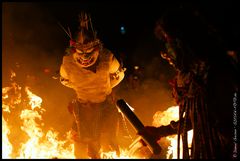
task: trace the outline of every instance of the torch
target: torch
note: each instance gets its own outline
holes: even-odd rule
[[[123,99],[118,99],[116,103],[118,108],[120,109],[120,110],[127,118],[131,124],[135,129],[138,133],[139,132],[144,130],[144,126],[143,124],[134,113]],[[161,148],[159,144],[151,138],[152,137],[147,134],[143,134],[145,135],[141,135],[142,139],[149,149],[154,155],[159,155],[161,151]]]

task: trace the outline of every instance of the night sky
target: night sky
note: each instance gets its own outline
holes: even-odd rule
[[[3,6],[3,10],[12,15],[6,19],[6,24],[3,13],[3,29],[11,20],[15,27],[16,26],[22,27],[23,31],[17,31],[18,29],[13,29],[10,33],[22,32],[22,34],[31,32],[31,43],[37,42],[36,43],[50,49],[56,46],[60,49],[64,50],[68,44],[68,37],[61,28],[58,23],[59,23],[66,28],[69,27],[73,35],[76,33],[78,25],[78,15],[83,11],[90,13],[92,18],[93,26],[97,32],[98,36],[102,41],[106,47],[112,51],[118,57],[120,53],[124,53],[128,59],[127,65],[138,62],[140,64],[145,65],[147,61],[151,61],[152,57],[159,56],[159,47],[157,43],[157,40],[154,35],[154,27],[156,22],[164,12],[173,7],[180,6],[189,6],[199,11],[201,15],[209,25],[212,25],[225,40],[228,47],[231,48],[236,48],[237,44],[235,42],[239,36],[239,30],[237,5],[231,1],[214,1],[208,2],[208,1],[189,3],[191,2],[157,1],[152,0],[140,2],[116,1],[109,1],[105,0],[101,1],[91,1],[69,2],[44,2],[22,3],[7,2]],[[36,24],[40,22],[39,29],[35,30]],[[121,27],[124,28],[125,34],[121,34]],[[23,35],[21,35],[19,39],[23,39]],[[25,37],[23,41],[28,41]]]
[[[239,49],[239,44],[235,43],[239,36],[239,10],[235,2],[227,0],[221,1],[211,1],[188,3],[169,1],[167,2],[154,0],[141,2],[135,1],[97,1],[63,2],[34,2],[30,3],[20,2],[2,2],[2,76],[3,86],[8,85],[10,69],[17,73],[17,79],[21,85],[28,83],[33,87],[33,91],[44,99],[44,106],[48,108],[45,117],[48,123],[47,126],[54,126],[60,131],[68,130],[71,125],[71,121],[66,120],[65,124],[59,124],[59,121],[71,117],[67,111],[66,106],[73,96],[73,91],[61,85],[59,81],[52,78],[59,69],[65,49],[69,43],[69,38],[61,28],[58,23],[67,28],[68,26],[74,35],[78,26],[78,16],[83,10],[91,14],[93,26],[97,32],[98,36],[106,48],[110,49],[118,59],[122,52],[127,59],[124,65],[129,73],[133,65],[138,65],[145,70],[145,74],[149,79],[144,87],[143,91],[134,95],[130,93],[126,93],[126,97],[129,96],[129,100],[136,109],[136,112],[145,123],[151,124],[153,114],[158,110],[163,110],[173,104],[170,88],[166,86],[168,80],[174,74],[173,69],[159,56],[159,50],[158,41],[154,35],[154,28],[156,22],[161,15],[171,7],[185,5],[198,9],[206,22],[213,26],[223,38],[228,49]],[[160,75],[162,72],[168,78],[161,82],[155,79],[156,75]],[[121,27],[124,27],[125,33],[121,33]],[[52,116],[58,108],[58,115]],[[160,86],[162,90],[157,90]]]

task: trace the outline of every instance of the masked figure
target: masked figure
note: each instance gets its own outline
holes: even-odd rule
[[[191,11],[177,8],[165,14],[157,23],[155,33],[157,37],[160,41],[162,58],[166,59],[169,63],[176,71],[176,77],[171,81],[173,97],[179,106],[179,121],[175,122],[173,121],[167,126],[163,126],[157,127],[147,126],[145,132],[149,133],[157,140],[163,137],[174,134],[178,134],[178,158],[180,155],[180,136],[182,139],[183,159],[203,159],[226,158],[231,159],[233,150],[233,143],[232,136],[233,132],[232,113],[232,101],[234,94],[234,81],[233,73],[231,71],[231,66],[227,57],[220,39],[216,38],[213,31],[206,28],[202,19],[198,17],[199,15]],[[187,132],[193,128],[193,136],[192,145],[189,150],[187,139]]]
[[[118,115],[116,108],[113,103],[112,92],[112,88],[119,84],[124,77],[124,72],[115,56],[109,50],[104,48],[93,29],[89,15],[83,13],[80,17],[80,27],[76,39],[71,39],[69,48],[66,50],[68,54],[64,56],[60,71],[61,76],[60,80],[63,85],[75,90],[77,98],[72,101],[69,106],[70,110],[74,117],[73,132],[75,143],[75,154],[77,158],[100,158],[101,140],[102,134],[106,134],[108,145],[114,150],[118,151],[118,146],[116,140],[116,131]]]

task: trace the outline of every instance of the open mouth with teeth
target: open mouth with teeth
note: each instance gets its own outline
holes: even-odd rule
[[[98,53],[98,48],[91,48],[90,49],[86,49],[82,50],[84,49],[79,50],[81,49],[76,49],[76,51],[73,55],[74,58],[77,64],[83,67],[88,67],[94,64],[96,61],[98,57],[99,51]]]
[[[94,61],[94,57],[91,57],[87,59],[83,59],[80,57],[79,57],[76,59],[79,64],[83,66],[87,66],[91,65]]]

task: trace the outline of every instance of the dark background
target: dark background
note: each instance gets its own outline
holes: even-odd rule
[[[16,72],[16,81],[22,87],[26,85],[30,86],[33,92],[43,99],[43,106],[46,110],[43,116],[46,129],[52,127],[58,131],[64,133],[70,129],[72,120],[71,116],[67,110],[67,105],[74,95],[74,91],[60,84],[59,79],[56,79],[59,68],[66,48],[69,44],[69,38],[59,25],[59,23],[66,28],[69,27],[73,35],[77,31],[78,23],[78,15],[81,11],[85,11],[91,14],[93,26],[97,32],[99,39],[103,42],[105,47],[110,49],[118,59],[121,54],[125,55],[125,59],[124,65],[127,69],[125,78],[121,86],[132,72],[133,66],[138,65],[143,72],[145,78],[141,87],[138,91],[124,90],[120,91],[121,97],[125,98],[135,109],[135,112],[145,124],[151,124],[154,113],[160,110],[165,110],[169,107],[175,105],[171,96],[171,92],[168,82],[174,74],[174,70],[160,57],[159,50],[158,41],[154,35],[154,29],[156,21],[160,18],[163,13],[174,6],[189,6],[199,11],[207,23],[213,26],[224,40],[227,49],[237,49],[239,45],[237,43],[239,36],[239,9],[235,2],[227,0],[223,1],[201,1],[195,2],[153,1],[133,2],[116,0],[118,1],[93,1],[65,2],[2,2],[2,87],[9,86],[10,80],[10,70]],[[121,34],[121,27],[125,27],[125,33]],[[18,115],[16,112],[11,114]]]
[[[182,7],[189,7],[194,9],[200,13],[206,23],[213,26],[213,27],[224,39],[229,48],[233,48],[236,47],[237,36],[239,36],[238,25],[239,12],[235,1],[197,1],[193,2],[175,1],[158,1],[152,0],[148,1],[130,2],[125,0],[109,1],[103,0],[105,1],[90,1],[72,2],[68,3],[64,2],[52,2],[35,4],[40,8],[54,20],[61,23],[65,27],[69,26],[72,32],[75,33],[78,26],[78,15],[81,11],[85,11],[91,14],[94,28],[96,29],[99,37],[105,45],[108,48],[114,52],[117,56],[122,52],[124,52],[130,60],[135,62],[149,60],[149,56],[154,56],[158,55],[158,48],[154,34],[154,29],[156,21],[165,12],[171,8],[179,6]],[[126,34],[121,34],[121,27],[125,27]],[[148,54],[145,53],[147,49]],[[137,56],[139,59],[135,60]]]

